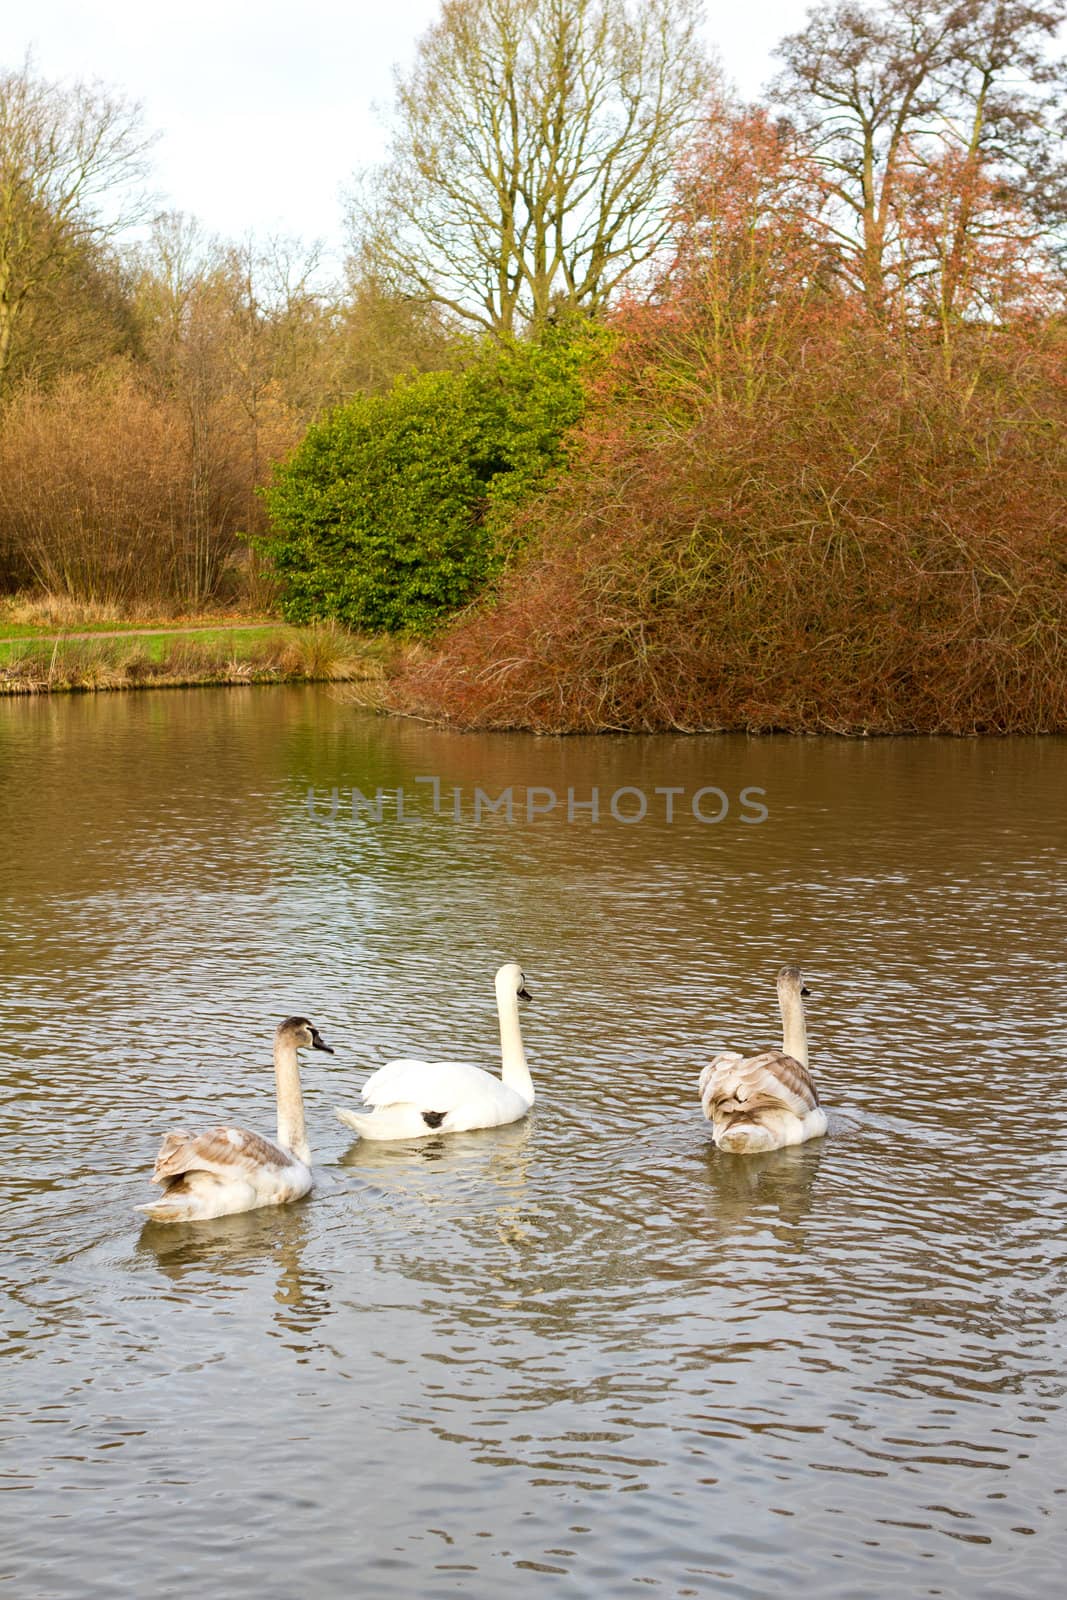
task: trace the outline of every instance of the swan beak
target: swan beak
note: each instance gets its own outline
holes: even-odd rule
[[[331,1054],[334,1054],[333,1048],[326,1044],[316,1029],[312,1028],[312,1048]]]
[[[518,998],[525,1001],[530,1002],[533,998],[524,984],[517,992]]]

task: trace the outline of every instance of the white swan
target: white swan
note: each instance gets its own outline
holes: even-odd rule
[[[521,1120],[533,1104],[535,1093],[525,1057],[519,1020],[519,999],[530,1000],[522,970],[517,963],[508,963],[497,970],[495,986],[501,1038],[502,1078],[475,1066],[449,1061],[392,1060],[373,1074],[361,1090],[361,1097],[373,1110],[362,1114],[337,1107],[337,1118],[369,1140],[408,1140],[437,1134],[499,1126]]]
[[[307,1018],[293,1017],[283,1020],[275,1031],[274,1052],[278,1118],[277,1141],[236,1126],[220,1125],[196,1134],[176,1129],[165,1136],[157,1156],[151,1182],[163,1185],[163,1194],[154,1201],[136,1208],[158,1223],[202,1220],[288,1202],[307,1194],[313,1182],[299,1075],[298,1048],[311,1048],[334,1053]]]
[[[770,1050],[747,1059],[734,1052],[719,1054],[702,1071],[699,1082],[702,1108],[712,1127],[714,1143],[723,1151],[748,1154],[799,1144],[825,1133],[827,1124],[809,1069],[803,998],[806,994],[798,968],[786,966],[778,973],[777,990],[783,1022],[783,1050]]]

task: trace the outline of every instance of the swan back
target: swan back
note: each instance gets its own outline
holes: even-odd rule
[[[492,1096],[502,1087],[501,1080],[478,1066],[457,1062],[429,1062],[412,1059],[395,1059],[376,1071],[363,1087],[361,1097],[365,1103],[375,1107],[414,1103],[436,1112],[448,1113],[471,1099]]]
[[[139,1208],[155,1220],[168,1222],[198,1220],[284,1203],[309,1192],[313,1182],[305,1131],[297,1051],[305,1047],[333,1053],[311,1022],[305,1017],[288,1017],[275,1029],[274,1050],[279,1136],[277,1141],[239,1126],[219,1125],[194,1134],[180,1128],[165,1135],[155,1161],[152,1180],[164,1190],[157,1200]]]
[[[502,1076],[463,1062],[396,1059],[373,1073],[361,1090],[361,1099],[373,1109],[365,1113],[336,1108],[339,1120],[370,1140],[400,1140],[506,1125],[526,1115],[536,1097],[526,1060],[519,1021],[519,1001],[531,999],[520,964],[509,962],[499,968],[494,979],[501,1040]]]
[[[748,1059],[733,1053],[716,1057],[702,1072],[700,1082],[702,1108],[709,1120],[737,1113],[750,1115],[759,1110],[775,1107],[785,1109],[802,1118],[820,1104],[810,1071],[794,1058],[778,1050],[770,1050]]]
[[[712,1124],[714,1141],[720,1148],[741,1153],[752,1153],[804,1142],[825,1132],[827,1124],[809,1068],[803,999],[807,994],[799,968],[787,965],[778,973],[777,990],[783,1025],[783,1048],[764,1051],[747,1058],[734,1051],[717,1055],[702,1071],[699,1082],[702,1111]]]
[[[220,1125],[194,1134],[181,1130],[172,1130],[164,1138],[156,1158],[151,1182],[163,1184],[194,1170],[209,1173],[226,1182],[234,1178],[246,1178],[257,1173],[282,1173],[294,1164],[293,1154],[269,1138],[239,1127]]]

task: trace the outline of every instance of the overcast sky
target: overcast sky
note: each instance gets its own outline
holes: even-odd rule
[[[141,0],[31,0],[3,25],[0,65],[16,69],[31,49],[37,72],[48,78],[96,77],[143,104],[146,125],[160,134],[153,161],[162,205],[197,215],[210,230],[230,237],[278,232],[322,241],[340,253],[342,233],[341,192],[355,166],[374,160],[384,148],[383,120],[392,100],[394,65],[409,66],[417,38],[439,14],[439,0],[215,0],[183,0],[181,5]],[[754,94],[773,68],[769,53],[781,35],[801,25],[809,0],[708,0],[707,33],[728,74],[744,92]]]

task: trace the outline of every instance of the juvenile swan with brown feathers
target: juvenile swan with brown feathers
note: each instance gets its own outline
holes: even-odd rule
[[[282,1020],[274,1035],[274,1058],[277,1098],[277,1141],[236,1126],[220,1125],[196,1134],[176,1129],[165,1136],[156,1159],[152,1181],[164,1187],[159,1199],[137,1208],[159,1223],[203,1220],[292,1201],[308,1193],[313,1182],[299,1075],[298,1049],[307,1047],[333,1054],[312,1023],[300,1016]]]
[[[746,1058],[733,1051],[718,1055],[703,1069],[699,1082],[702,1109],[711,1123],[714,1143],[725,1152],[745,1154],[767,1151],[801,1143],[825,1133],[827,1124],[809,1069],[803,998],[806,994],[798,968],[788,966],[781,969],[776,985],[783,1022],[783,1047]]]

